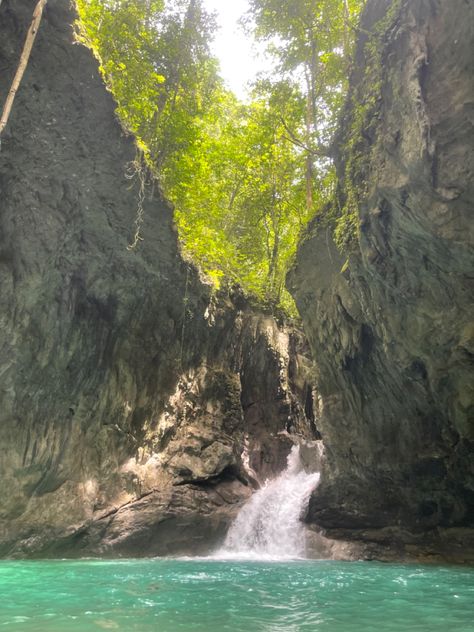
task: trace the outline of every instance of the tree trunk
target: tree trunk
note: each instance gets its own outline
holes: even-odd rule
[[[344,24],[343,44],[344,52],[344,56],[346,64],[349,62],[350,34],[349,30],[350,28],[350,13],[348,4],[348,0],[343,0]]]
[[[312,134],[314,127],[314,113],[312,93],[312,85],[310,69],[307,69],[306,76],[307,89],[306,104],[306,119],[305,123],[306,137],[306,163],[305,179],[306,189],[306,205],[308,211],[313,207],[313,157],[311,152],[312,144]]]

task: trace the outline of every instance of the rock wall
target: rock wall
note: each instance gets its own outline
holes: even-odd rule
[[[405,1],[369,0],[362,21],[363,28],[337,150],[338,192],[333,206],[315,219],[300,249],[288,282],[301,313],[318,368],[317,384],[324,408],[319,424],[327,454],[322,483],[310,502],[309,521],[326,529],[329,534],[381,544],[379,548],[398,548],[397,556],[442,554],[455,559],[474,555],[474,414],[473,225],[474,4],[465,0],[421,0]],[[356,196],[356,219],[361,227],[355,240],[348,237],[342,253],[334,246],[332,217],[349,212]]]
[[[305,412],[311,410],[311,388],[307,382],[303,340],[268,315],[253,310],[237,290],[215,297],[179,253],[171,209],[155,186],[147,187],[144,203],[143,239],[134,250],[127,247],[133,239],[140,187],[137,177],[129,179],[136,152],[133,140],[124,134],[114,116],[114,103],[99,77],[97,64],[87,49],[73,42],[72,24],[75,16],[68,0],[49,0],[33,52],[0,148],[0,477],[3,492],[0,501],[0,554],[12,556],[187,553],[207,551],[220,538],[243,500],[250,494],[254,478],[280,471],[290,444],[279,432],[289,429],[311,434]],[[36,0],[2,0],[0,14],[0,96],[8,92]]]

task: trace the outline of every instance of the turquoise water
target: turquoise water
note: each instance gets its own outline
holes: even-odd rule
[[[115,630],[149,632],[205,631],[260,632],[474,632],[474,570],[454,567],[415,566],[360,562],[350,563],[325,561],[279,562],[275,563],[192,560],[149,559],[114,561],[88,560],[74,561],[0,562],[0,630],[55,632],[86,632],[100,630]]]

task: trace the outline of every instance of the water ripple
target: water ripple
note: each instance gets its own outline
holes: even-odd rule
[[[275,563],[153,559],[155,560],[12,562],[0,562],[0,628],[21,632],[88,632],[103,629],[146,632],[344,632],[474,632],[474,570],[465,568],[412,566],[371,563],[309,562]]]

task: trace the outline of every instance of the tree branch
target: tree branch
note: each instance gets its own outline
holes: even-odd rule
[[[283,117],[280,116],[280,120],[282,124],[288,135],[288,137],[284,137],[291,142],[307,152],[312,155],[322,157],[331,157],[330,147],[320,146],[315,148],[311,148],[294,134],[287,124]]]
[[[43,10],[48,0],[39,0],[34,11],[31,24],[28,30],[18,68],[4,106],[0,121],[0,136],[7,125],[17,91],[19,87],[28,63],[34,41],[41,21]]]

